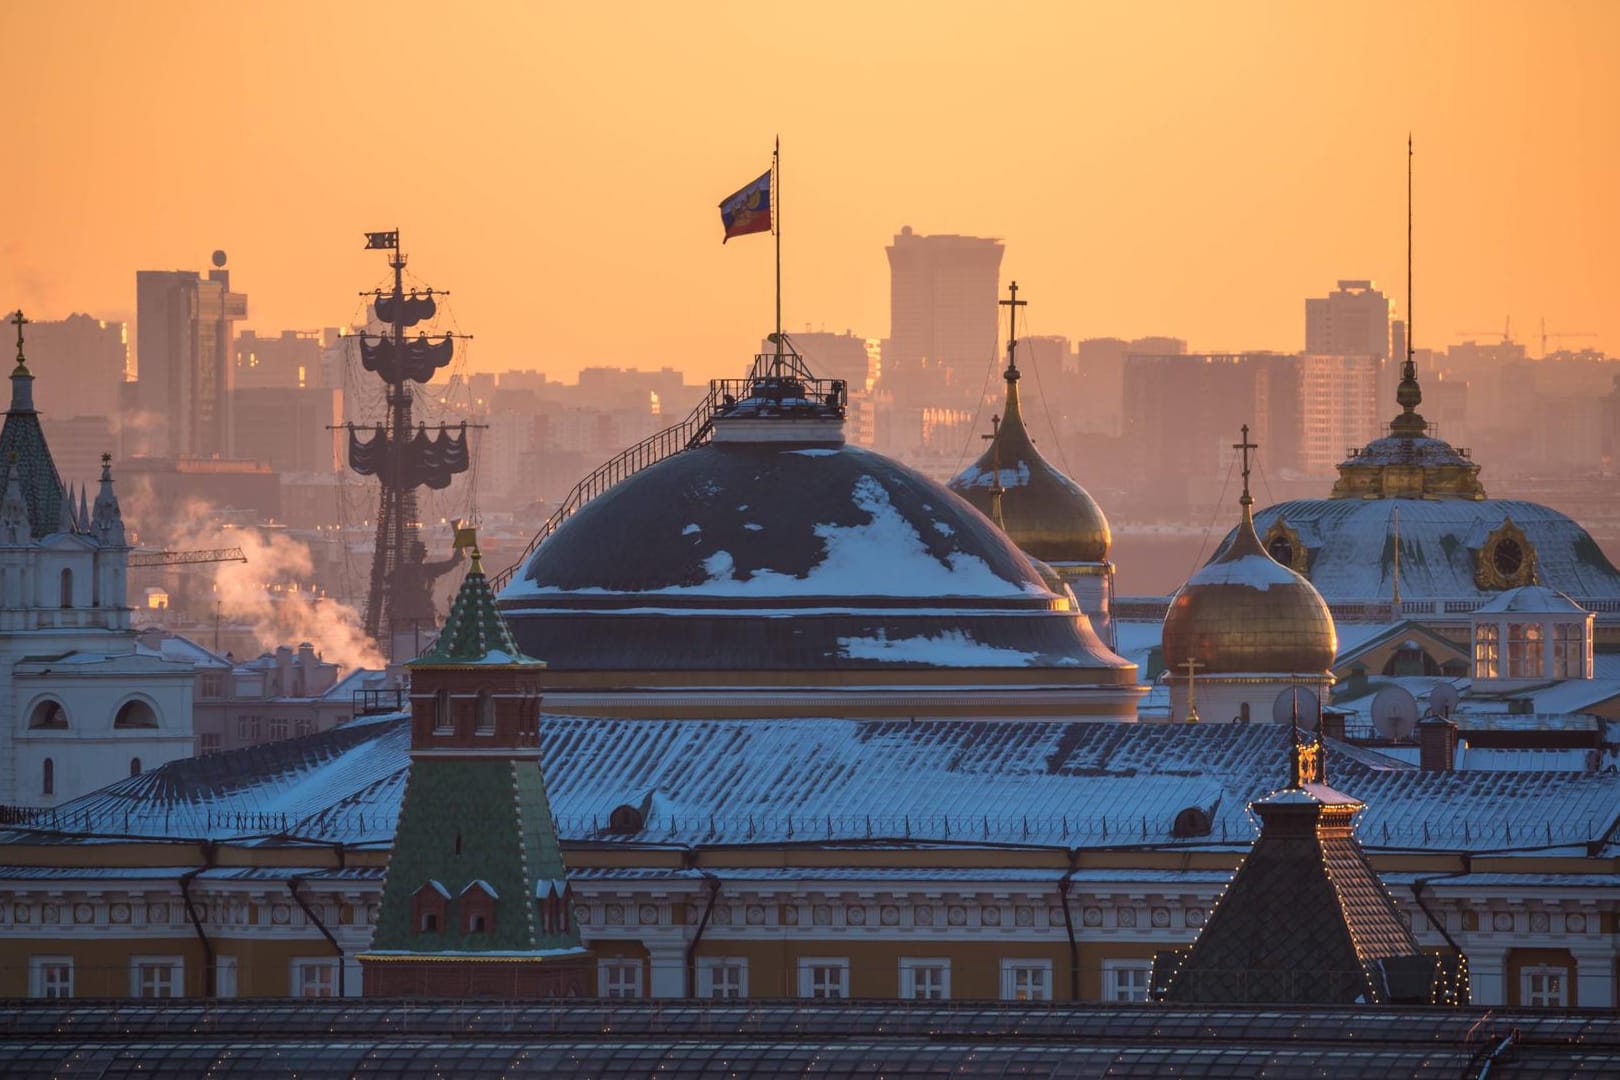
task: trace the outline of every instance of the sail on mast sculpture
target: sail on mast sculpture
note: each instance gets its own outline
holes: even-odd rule
[[[365,609],[365,631],[392,660],[416,654],[419,634],[437,625],[432,596],[433,581],[461,559],[459,547],[451,559],[429,564],[420,535],[417,488],[443,489],[470,465],[464,420],[456,431],[441,423],[433,434],[420,421],[413,426],[414,384],[426,383],[452,360],[457,335],[447,332],[433,339],[420,329],[414,338],[406,338],[407,330],[433,319],[439,306],[433,289],[405,291],[403,273],[406,262],[397,230],[366,233],[366,248],[388,250],[394,276],[392,290],[361,294],[372,297],[376,320],[388,327],[381,335],[359,334],[361,366],[384,381],[386,413],[366,438],[352,422],[348,424],[350,468],[362,476],[377,476],[380,486],[375,545]]]

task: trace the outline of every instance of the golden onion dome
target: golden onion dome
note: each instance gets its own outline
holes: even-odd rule
[[[1162,627],[1163,660],[1168,670],[1181,671],[1190,658],[1197,676],[1228,674],[1316,674],[1330,670],[1338,648],[1333,618],[1323,598],[1306,578],[1275,561],[1263,548],[1254,528],[1245,467],[1241,522],[1229,547],[1191,577],[1172,599]]]
[[[1019,371],[1011,359],[1004,375],[1007,384],[1004,414],[981,458],[951,481],[948,487],[997,522],[1020,550],[1047,563],[1099,563],[1107,561],[1111,544],[1111,531],[1102,509],[1082,487],[1050,463],[1036,449],[1022,420],[1018,389]],[[999,517],[995,504],[999,484]]]

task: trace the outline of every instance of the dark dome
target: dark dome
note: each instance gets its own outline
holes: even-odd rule
[[[1129,681],[1133,667],[1107,650],[1066,597],[1054,595],[1026,557],[988,520],[941,485],[879,454],[839,444],[719,440],[651,465],[585,505],[540,546],[500,599],[523,651],[547,661],[553,670],[874,668],[895,666],[1108,668]]]
[[[1001,519],[1007,534],[1019,548],[1033,557],[1052,563],[1101,563],[1107,560],[1111,544],[1111,532],[1105,514],[1088,492],[1039,454],[1022,420],[1018,389],[1019,371],[1010,365],[1006,373],[1007,391],[1003,418],[990,444],[977,461],[950,481],[949,487],[986,515],[992,514],[992,490],[998,479],[1002,490]]]

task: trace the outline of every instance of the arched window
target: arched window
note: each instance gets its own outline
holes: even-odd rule
[[[64,708],[59,701],[47,698],[36,705],[30,714],[29,725],[30,729],[64,729],[68,727],[68,718]]]
[[[640,832],[644,827],[644,817],[641,811],[637,808],[624,803],[612,810],[609,817],[609,832],[620,835],[628,835]]]
[[[1209,814],[1201,807],[1187,807],[1178,812],[1172,824],[1172,836],[1182,838],[1211,835],[1212,822]]]
[[[42,770],[42,795],[47,796],[54,796],[54,761],[50,758],[46,758],[43,763]]]
[[[476,699],[476,721],[475,732],[481,734],[492,734],[495,730],[495,708],[492,694],[487,689],[478,691]]]
[[[60,607],[68,608],[73,606],[73,580],[72,569],[65,568],[61,571],[60,584]]]
[[[135,777],[140,775],[142,771],[141,759],[138,757],[132,757],[130,763],[130,776]]]
[[[434,695],[434,733],[451,733],[454,729],[451,697],[448,689],[440,689]]]
[[[114,727],[118,729],[139,728],[155,728],[159,726],[157,715],[149,704],[139,699],[132,699],[120,707],[115,717]]]

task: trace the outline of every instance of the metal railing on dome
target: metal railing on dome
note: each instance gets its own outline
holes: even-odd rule
[[[768,378],[798,383],[825,399],[832,385],[816,379],[783,334],[784,352],[757,354],[745,380],[712,380],[706,395],[685,419],[640,441],[600,466],[578,482],[538,530],[515,562],[491,577],[490,586],[497,593],[506,587],[545,540],[589,501],[629,477],[676,454],[706,444],[712,436],[714,418],[736,404],[739,394],[746,395],[757,381]],[[842,383],[838,383],[838,395],[842,396]]]

